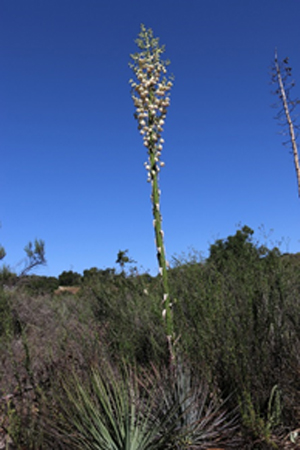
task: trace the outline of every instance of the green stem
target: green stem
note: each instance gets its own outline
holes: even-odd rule
[[[166,311],[165,319],[167,336],[171,336],[173,333],[173,321],[172,312],[170,304],[170,294],[168,282],[167,264],[164,243],[162,225],[162,217],[160,211],[160,195],[158,181],[157,165],[153,151],[150,154],[150,162],[152,174],[151,178],[152,184],[152,196],[151,194],[153,208],[152,206],[154,222],[155,239],[156,243],[157,253],[157,257],[160,273],[162,277],[164,296],[164,308]]]
[[[149,149],[149,158],[150,162],[152,193],[151,192],[152,209],[154,221],[155,240],[157,252],[157,257],[160,275],[162,276],[163,292],[163,304],[165,325],[168,344],[171,360],[174,361],[173,336],[174,336],[173,317],[168,280],[167,264],[164,243],[164,236],[162,228],[162,218],[160,210],[160,194],[158,178],[158,167],[156,159],[156,151],[155,144],[151,141]]]

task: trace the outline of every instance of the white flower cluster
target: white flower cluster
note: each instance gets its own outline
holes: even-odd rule
[[[143,52],[138,55],[134,55],[135,65],[132,67],[138,81],[130,80],[133,92],[132,96],[136,110],[135,117],[138,121],[138,127],[143,138],[144,146],[148,149],[149,159],[144,165],[148,173],[148,182],[152,179],[164,164],[160,159],[164,141],[161,135],[165,121],[168,106],[170,105],[170,91],[173,83],[165,78],[166,70],[165,63],[161,61],[159,57],[160,51],[154,52]]]

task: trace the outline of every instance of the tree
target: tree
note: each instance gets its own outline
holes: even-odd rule
[[[128,251],[128,249],[127,249],[124,251],[119,250],[117,257],[116,263],[120,265],[122,273],[123,271],[124,273],[124,268],[125,264],[129,264],[137,262],[135,261],[127,255]]]
[[[226,239],[220,239],[210,246],[210,254],[207,260],[207,263],[212,264],[219,272],[230,271],[233,267],[237,274],[242,270],[244,266],[248,266],[259,261],[260,259],[268,254],[268,249],[263,245],[258,245],[253,238],[254,231],[249,227],[245,225],[241,229],[237,230],[236,234],[232,236],[228,236]]]
[[[276,92],[280,100],[282,106],[277,116],[281,125],[288,125],[289,140],[291,144],[293,155],[298,187],[298,195],[300,198],[300,169],[297,142],[297,135],[295,131],[296,126],[296,118],[291,115],[299,103],[298,99],[291,100],[290,93],[295,84],[294,80],[289,81],[292,74],[291,73],[292,70],[288,63],[289,59],[287,56],[282,62],[278,62],[277,51],[275,51],[274,65],[272,69],[272,81],[278,85]]]
[[[35,239],[34,244],[30,241],[27,246],[25,246],[24,250],[27,256],[27,258],[25,262],[25,266],[21,273],[20,272],[20,277],[22,277],[26,275],[35,267],[39,265],[43,265],[46,264],[45,253],[45,244],[43,240],[39,240]]]
[[[45,253],[45,244],[43,240],[39,240],[35,239],[34,244],[30,241],[24,249],[25,253],[26,253],[27,257],[24,268],[19,275],[20,279],[26,275],[35,267],[42,264],[42,265],[46,264]],[[4,259],[6,255],[6,251],[2,245],[0,245],[0,260]],[[8,266],[3,266],[3,273],[11,272]]]
[[[4,247],[0,245],[0,260],[2,260],[6,255],[6,253]]]
[[[1,260],[6,256],[6,252],[3,246],[1,244],[0,247],[0,260]]]
[[[64,271],[60,274],[58,278],[60,287],[61,286],[72,286],[76,285],[81,284],[81,280],[82,278],[80,274],[76,272],[74,272],[70,270],[71,271]]]

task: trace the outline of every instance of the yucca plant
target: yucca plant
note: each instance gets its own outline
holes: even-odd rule
[[[160,160],[164,141],[162,134],[168,108],[170,104],[170,91],[173,84],[171,80],[166,78],[168,62],[161,59],[166,47],[159,45],[159,39],[154,37],[152,29],[147,29],[142,23],[140,32],[136,43],[140,51],[130,56],[133,62],[129,64],[136,78],[130,80],[132,88],[132,97],[136,111],[134,115],[138,122],[138,128],[143,138],[144,145],[147,149],[148,159],[145,165],[148,175],[148,181],[152,186],[151,197],[157,257],[163,288],[163,309],[162,314],[164,322],[170,357],[170,365],[168,375],[168,382],[169,388],[161,392],[161,396],[164,400],[166,411],[174,407],[177,413],[179,435],[184,434],[191,437],[192,441],[198,445],[199,438],[203,442],[202,436],[206,435],[211,437],[216,435],[226,419],[226,415],[217,411],[214,406],[210,405],[207,410],[207,416],[202,417],[203,409],[198,405],[207,405],[206,398],[204,399],[198,387],[191,385],[188,373],[188,365],[182,366],[180,350],[175,349],[175,341],[173,310],[168,281],[168,275],[160,206],[159,172],[164,163]]]
[[[162,218],[160,207],[159,173],[164,164],[161,160],[161,156],[164,140],[161,136],[166,117],[168,107],[170,103],[170,90],[172,86],[172,81],[166,78],[167,68],[169,61],[164,61],[161,57],[165,50],[164,46],[159,46],[159,39],[154,37],[152,29],[147,29],[142,23],[140,32],[136,43],[140,51],[134,54],[130,55],[133,62],[129,64],[135,74],[135,80],[131,79],[132,97],[136,111],[134,115],[138,122],[138,128],[143,138],[143,142],[148,152],[148,161],[144,163],[148,174],[148,181],[152,188],[151,197],[157,256],[158,264],[163,286],[163,309],[162,314],[165,321],[166,333],[171,359],[174,359],[173,349],[174,339],[174,332],[171,300],[168,282],[167,265],[164,241],[164,234],[162,228]]]
[[[60,426],[54,426],[53,432],[56,436],[60,434],[62,440],[70,445],[72,449],[89,450],[159,450],[167,449],[172,441],[174,431],[176,427],[174,406],[172,405],[167,411],[162,403],[158,405],[154,381],[152,385],[154,390],[147,391],[142,388],[135,370],[124,366],[119,372],[108,365],[101,370],[92,370],[89,383],[84,383],[74,375],[63,383],[63,391],[67,397],[59,399],[62,420]]]
[[[177,425],[173,432],[172,449],[184,450],[187,449],[202,449],[212,445],[225,444],[229,442],[232,447],[240,442],[237,433],[238,424],[237,415],[234,411],[228,411],[226,407],[226,401],[222,400],[217,390],[211,389],[208,383],[204,380],[201,381],[191,369],[190,364],[182,359],[177,353],[176,364],[174,371],[159,371],[154,367],[155,379],[159,381],[156,386],[156,394],[163,412],[172,410],[173,414],[171,420]]]

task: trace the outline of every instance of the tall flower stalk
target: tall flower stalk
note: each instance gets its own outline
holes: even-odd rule
[[[136,111],[134,115],[138,123],[138,128],[143,138],[144,145],[147,149],[148,159],[144,164],[148,175],[147,181],[152,184],[151,197],[156,248],[159,271],[162,278],[163,292],[163,308],[162,315],[165,322],[166,332],[171,358],[174,359],[173,348],[173,341],[174,333],[172,307],[168,282],[167,263],[164,242],[164,234],[162,228],[162,218],[160,207],[159,171],[164,165],[161,156],[164,140],[161,136],[167,113],[167,109],[170,104],[170,91],[173,84],[171,80],[166,78],[167,68],[170,62],[162,60],[161,57],[165,50],[164,46],[159,46],[159,38],[154,38],[152,29],[147,29],[141,24],[141,30],[136,43],[140,52],[130,55],[133,62],[129,64],[135,74],[135,80],[131,79],[132,97]]]

